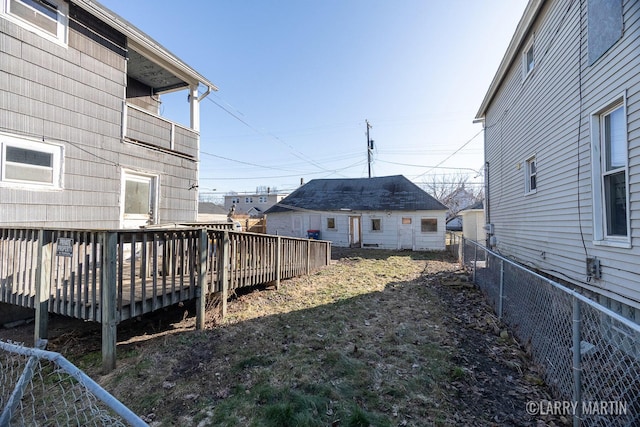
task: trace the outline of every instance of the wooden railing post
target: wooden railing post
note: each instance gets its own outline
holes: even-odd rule
[[[306,274],[308,275],[310,272],[310,264],[311,252],[311,248],[312,240],[308,238],[307,243],[306,263]]]
[[[103,235],[102,259],[100,307],[101,312],[102,334],[102,367],[103,373],[111,372],[116,366],[117,317],[116,316],[117,312],[116,308],[117,294],[117,257],[118,241],[116,232],[105,232]]]
[[[198,275],[198,286],[196,290],[196,329],[204,329],[205,325],[206,300],[209,292],[207,276],[208,272],[207,265],[209,247],[208,242],[208,234],[206,229],[201,229],[199,239],[199,252]]]
[[[46,339],[48,335],[48,308],[50,296],[52,253],[52,231],[38,230],[38,240],[37,267],[35,297],[35,313],[34,346],[42,339]]]
[[[230,268],[229,254],[230,252],[230,242],[229,233],[226,229],[224,232],[222,253],[222,257],[221,274],[222,272],[221,281],[222,292],[221,299],[221,308],[222,320],[226,316],[227,308],[227,301],[229,284]]]
[[[275,264],[276,272],[276,290],[278,290],[280,285],[281,277],[281,270],[282,254],[281,256],[282,248],[282,240],[281,236],[277,236],[276,239],[276,266]]]

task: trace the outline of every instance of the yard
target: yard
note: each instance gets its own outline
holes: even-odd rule
[[[537,370],[519,344],[493,314],[465,272],[445,253],[334,249],[332,265],[309,276],[283,281],[280,289],[258,289],[233,297],[225,323],[216,325],[216,319],[210,318],[207,331],[194,330],[194,309],[188,305],[121,324],[118,329],[118,366],[111,374],[100,376],[100,337],[98,325],[83,323],[70,330],[66,321],[56,317],[51,321],[49,349],[61,352],[152,425],[235,426],[446,426],[565,425],[569,420],[545,417],[538,419],[527,414],[525,402],[552,399]],[[0,333],[14,340],[20,328]]]

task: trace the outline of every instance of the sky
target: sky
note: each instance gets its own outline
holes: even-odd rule
[[[338,178],[366,178],[369,173],[366,130],[370,123],[369,138],[374,141],[370,164],[371,176],[403,175],[419,185],[468,175],[470,185],[481,185],[479,174],[484,162],[482,124],[472,123],[527,4],[524,0],[190,0],[101,0],[102,4],[150,36],[220,88],[201,103],[200,199],[217,199],[232,193],[253,193],[262,188],[287,194],[311,179]],[[163,97],[162,114],[180,123],[189,123],[186,91]]]

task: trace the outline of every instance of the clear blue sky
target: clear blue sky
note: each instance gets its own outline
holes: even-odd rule
[[[372,176],[402,174],[418,184],[437,176],[467,173],[472,177],[483,166],[482,126],[472,122],[526,6],[527,0],[189,0],[102,0],[102,4],[138,27],[219,87],[202,105],[200,192],[222,195],[231,191],[252,193],[260,186],[275,188],[284,193],[296,189],[302,177],[305,182],[318,178],[367,177],[366,120],[372,125],[370,135],[374,142]],[[180,111],[187,115],[186,92],[181,92],[178,99],[165,99],[165,115],[184,121],[172,111],[172,104],[180,101]]]

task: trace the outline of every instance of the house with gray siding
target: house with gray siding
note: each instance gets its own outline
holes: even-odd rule
[[[301,238],[311,236],[330,241],[336,247],[356,247],[390,249],[429,250],[445,250],[446,216],[448,208],[403,176],[345,179],[321,179],[313,180],[302,186],[266,211],[267,233]]]
[[[126,228],[158,223],[195,222],[197,217],[200,103],[215,87],[211,82],[124,19],[93,0],[0,0],[0,225],[88,228]],[[182,125],[160,116],[161,95],[181,90],[189,100],[190,124]]]
[[[545,274],[555,277],[582,291],[627,317],[640,321],[640,170],[640,2],[624,0],[531,0],[528,5],[477,114],[477,119],[483,122],[485,133],[485,159],[487,242],[501,253]]]

